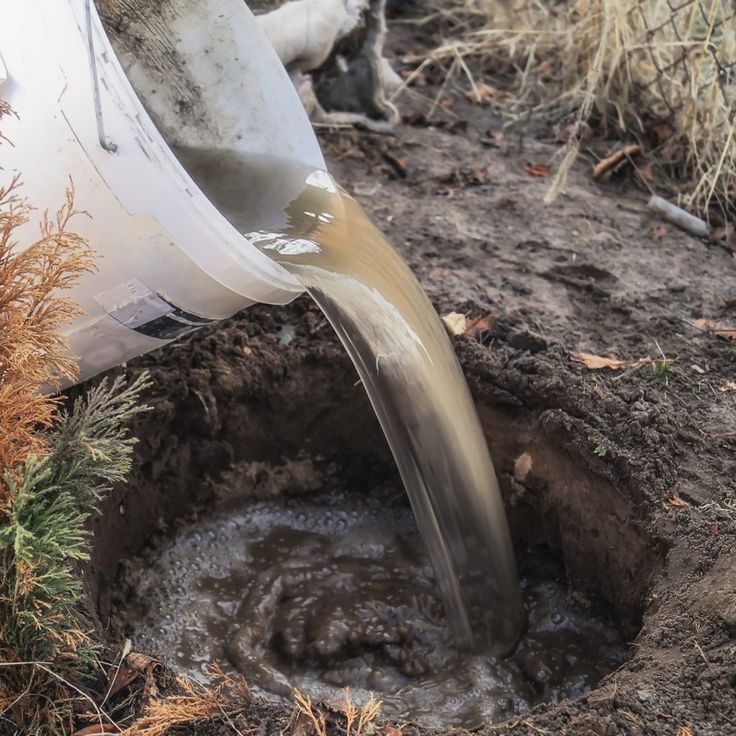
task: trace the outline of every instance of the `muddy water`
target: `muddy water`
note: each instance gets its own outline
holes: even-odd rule
[[[457,647],[507,655],[517,642],[524,624],[518,578],[503,506],[487,447],[468,388],[440,320],[413,274],[352,198],[340,190],[326,172],[293,171],[284,162],[243,160],[230,152],[180,151],[179,155],[196,181],[229,221],[299,280],[330,320],[356,367],[380,421],[399,468],[433,566],[449,623]]]
[[[240,671],[259,693],[290,698],[292,686],[328,703],[341,700],[341,688],[349,685],[354,701],[363,702],[370,690],[378,692],[388,718],[413,720],[429,728],[476,727],[523,713],[538,703],[582,695],[624,660],[624,647],[611,621],[579,606],[567,596],[554,562],[542,554],[526,556],[522,569],[523,598],[528,614],[529,628],[511,657],[503,659],[478,655],[457,655],[437,592],[433,571],[409,507],[387,498],[335,491],[318,497],[253,503],[233,502],[199,523],[185,528],[141,574],[131,615],[135,645],[153,652],[204,682],[209,662],[219,662],[226,671]]]

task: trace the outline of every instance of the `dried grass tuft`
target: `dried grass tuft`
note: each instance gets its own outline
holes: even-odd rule
[[[553,3],[542,0],[460,0],[448,11],[456,22],[462,14],[461,36],[436,49],[433,59],[463,60],[467,67],[473,58],[495,68],[511,66],[517,76],[516,97],[499,102],[512,120],[526,120],[530,115],[572,122],[556,189],[564,183],[564,174],[578,148],[583,124],[591,120],[617,129],[621,138],[634,138],[648,151],[661,181],[665,181],[682,205],[704,215],[714,206],[732,215],[736,194],[736,7],[731,0],[565,0]]]
[[[377,700],[374,693],[370,691],[368,701],[361,706],[356,705],[351,698],[350,689],[346,687],[343,691],[343,697],[335,706],[336,712],[343,716],[345,722],[341,730],[344,736],[366,736],[367,733],[372,732],[374,723],[381,711],[382,701]],[[317,706],[313,704],[311,698],[303,694],[296,688],[294,694],[297,715],[304,717],[313,730],[315,736],[327,736],[328,732],[326,714]],[[392,732],[397,736],[401,733],[401,728],[393,728]]]
[[[294,696],[297,714],[301,715],[306,718],[313,728],[316,736],[327,736],[326,727],[326,718],[323,712],[317,708],[312,704],[311,697],[303,695],[298,689],[294,689]]]
[[[151,701],[146,707],[142,715],[131,725],[122,732],[121,736],[161,736],[178,727],[189,726],[218,717],[227,717],[228,700],[222,691],[228,684],[224,679],[211,688],[197,687],[189,679],[180,678],[176,681],[182,692]]]
[[[375,721],[379,714],[382,706],[382,701],[376,700],[374,692],[370,692],[368,701],[364,705],[359,707],[354,704],[351,698],[349,688],[345,687],[343,691],[343,699],[338,705],[339,710],[344,716],[346,721],[345,730],[345,736],[361,736],[365,731],[367,726]]]

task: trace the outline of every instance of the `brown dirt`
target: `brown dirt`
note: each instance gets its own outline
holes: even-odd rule
[[[541,203],[548,181],[528,174],[524,165],[550,162],[555,147],[514,134],[492,139],[485,131],[499,126],[487,109],[468,103],[448,85],[454,118],[441,108],[435,125],[427,125],[425,112],[439,88],[431,83],[403,103],[411,121],[392,136],[338,130],[321,135],[332,172],[360,200],[416,271],[440,313],[457,311],[497,317],[484,339],[458,338],[455,346],[479,406],[505,494],[516,542],[543,541],[562,557],[572,589],[611,602],[631,645],[631,659],[584,699],[541,708],[516,721],[487,727],[489,732],[507,734],[689,734],[736,734],[736,391],[727,388],[736,378],[736,344],[695,329],[689,321],[703,317],[736,324],[736,263],[726,250],[706,245],[652,218],[644,209],[645,195],[624,185],[595,185],[585,161],[574,168],[565,195],[551,208]],[[310,302],[303,298],[286,308],[258,307],[128,366],[130,371],[151,370],[156,385],[150,400],[156,410],[138,421],[138,462],[131,483],[113,493],[99,522],[89,589],[105,630],[126,597],[119,561],[136,556],[179,518],[210,502],[225,472],[238,479],[237,492],[264,495],[284,489],[315,490],[326,475],[338,472],[357,483],[395,477],[386,446],[353,371],[326,322]],[[667,357],[667,371],[649,365],[617,371],[589,371],[570,359],[575,350],[626,359]],[[244,726],[269,736],[285,729],[290,709],[254,703],[242,717]],[[397,54],[410,47],[413,33],[400,25],[393,39]],[[532,456],[531,473],[514,478],[514,461],[525,451]],[[295,327],[295,338],[286,345],[278,336],[285,325]],[[225,727],[207,726],[190,733],[233,733]]]

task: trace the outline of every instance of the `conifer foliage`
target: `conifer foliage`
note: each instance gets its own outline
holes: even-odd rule
[[[13,707],[20,720],[32,714],[39,726],[38,733],[64,733],[70,727],[71,705],[65,685],[57,676],[77,678],[89,674],[95,662],[96,646],[85,627],[81,608],[84,590],[77,568],[78,562],[88,559],[90,535],[87,522],[106,492],[129,472],[134,439],[129,436],[124,424],[144,409],[139,396],[149,382],[145,373],[127,386],[122,378],[103,381],[77,399],[70,411],[62,410],[53,429],[46,433],[45,455],[30,454],[14,474],[6,470],[4,476],[12,503],[0,530],[0,660],[8,664],[4,669],[0,664],[0,703],[11,695],[20,698]],[[44,687],[44,698],[40,699],[29,686]],[[30,663],[22,666],[11,665],[20,662]]]
[[[88,557],[90,536],[87,522],[112,484],[122,480],[130,467],[133,442],[124,424],[144,408],[139,399],[149,380],[144,375],[127,385],[122,378],[102,382],[82,396],[68,409],[62,408],[61,399],[42,392],[41,388],[76,376],[76,364],[59,329],[82,313],[65,292],[93,267],[93,254],[83,238],[72,229],[75,221],[86,214],[75,209],[71,181],[63,205],[53,216],[36,212],[22,194],[19,176],[0,186],[0,732],[41,736],[71,733],[74,710],[87,709],[95,703],[87,698],[80,679],[96,660],[96,648],[84,619],[82,607],[84,591],[78,565]],[[20,237],[27,237],[35,220],[41,225],[29,244],[21,248]],[[0,119],[13,112],[0,99]],[[0,144],[8,145],[1,132]]]
[[[16,175],[7,186],[0,185],[0,467],[14,469],[30,451],[42,452],[45,439],[37,428],[50,426],[57,401],[40,393],[39,386],[75,376],[76,367],[73,358],[67,354],[65,341],[58,329],[80,314],[80,309],[73,301],[59,292],[75,284],[83,273],[93,268],[93,255],[83,238],[69,229],[73,218],[83,215],[74,209],[73,188],[70,183],[64,204],[53,217],[43,214],[37,240],[21,250],[15,234],[29,223],[33,210],[27,200],[20,195],[20,179]],[[0,508],[8,502],[7,489],[0,488]]]

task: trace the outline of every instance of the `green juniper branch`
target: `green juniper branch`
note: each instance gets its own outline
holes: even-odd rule
[[[125,423],[149,407],[141,405],[141,394],[151,383],[144,373],[129,385],[120,377],[112,381],[104,380],[77,399],[70,410],[62,410],[48,440],[49,453],[41,457],[31,455],[20,468],[1,470],[12,501],[0,525],[0,656],[8,660],[39,661],[51,663],[59,669],[76,676],[84,674],[95,660],[95,647],[82,621],[80,606],[84,592],[77,568],[78,563],[89,558],[90,531],[87,523],[108,491],[129,472],[135,439],[130,435]]]

